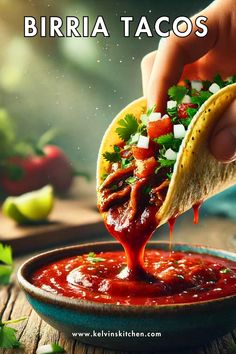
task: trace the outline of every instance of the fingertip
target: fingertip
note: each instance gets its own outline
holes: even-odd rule
[[[236,128],[234,127],[229,126],[221,130],[211,138],[210,143],[210,150],[216,159],[224,163],[228,163],[236,160]]]

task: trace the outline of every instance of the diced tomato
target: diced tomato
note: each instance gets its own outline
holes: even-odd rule
[[[135,176],[139,178],[142,178],[147,177],[154,174],[155,173],[155,169],[158,167],[158,163],[153,156],[149,158],[144,160],[136,160],[136,165],[137,167],[135,171]]]
[[[155,148],[155,143],[151,141],[149,141],[149,145],[148,149],[142,148],[136,146],[132,146],[132,151],[134,158],[140,160],[144,160],[150,157],[154,156]]]
[[[163,135],[169,134],[169,133],[173,132],[173,126],[170,118],[168,117],[169,118],[160,119],[156,121],[150,122],[148,122],[147,131],[148,129],[148,136],[152,139],[157,138]]]
[[[189,103],[183,103],[178,106],[178,115],[180,119],[184,119],[189,117],[188,116],[187,109],[190,108],[196,108],[198,107],[197,104]]]

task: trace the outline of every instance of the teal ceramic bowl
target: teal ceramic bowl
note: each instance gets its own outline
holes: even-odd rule
[[[18,272],[18,280],[25,293],[28,300],[34,309],[48,324],[82,342],[97,346],[121,350],[141,350],[146,352],[152,350],[156,352],[160,350],[168,351],[193,346],[198,346],[218,336],[222,336],[236,327],[236,295],[208,301],[186,304],[152,306],[130,306],[98,303],[89,301],[70,299],[62,296],[54,295],[36,287],[30,283],[30,275],[38,268],[46,264],[60,259],[93,251],[95,252],[120,250],[121,246],[114,242],[107,243],[95,243],[63,248],[44,253],[30,259],[23,264]],[[204,254],[208,254],[236,261],[236,254],[226,251],[185,244],[174,244],[174,250]],[[149,242],[148,248],[168,250],[169,244],[162,242]],[[108,333],[115,332],[114,336],[104,336],[104,332]],[[133,332],[140,332],[140,337],[133,336]],[[124,337],[124,332],[128,332],[130,336]],[[77,337],[72,333],[79,333]]]

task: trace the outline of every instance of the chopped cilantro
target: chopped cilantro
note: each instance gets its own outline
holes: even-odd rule
[[[225,274],[231,273],[233,271],[229,268],[223,268],[225,269],[221,269],[220,272],[220,273]]]
[[[19,348],[21,345],[21,343],[17,340],[16,336],[16,332],[18,332],[13,328],[6,325],[11,324],[12,324],[20,322],[26,319],[26,317],[23,317],[16,320],[2,321],[0,321],[0,348],[5,349]]]
[[[201,91],[196,94],[196,95],[191,97],[191,102],[198,105],[199,108],[200,106],[213,94],[208,91]]]
[[[148,117],[152,114],[151,113],[155,112],[156,108],[156,104],[155,104],[150,108],[148,109],[146,114]]]
[[[166,149],[171,148],[175,151],[178,152],[180,146],[182,142],[182,139],[180,139],[174,138],[174,137],[173,133],[170,133],[165,135],[158,137],[160,138],[155,138],[154,141],[159,144],[164,146]]]
[[[156,175],[160,169],[164,167],[172,167],[174,165],[176,161],[174,160],[170,160],[163,158],[159,158],[161,159],[158,159],[159,166],[156,168],[155,173]]]
[[[177,101],[177,103],[180,103],[185,95],[188,93],[188,89],[184,86],[180,86],[176,85],[177,86],[173,86],[168,90],[168,94],[172,100]]]
[[[198,109],[196,108],[189,107],[188,109],[187,107],[187,113],[190,118],[193,118],[196,113],[197,113]]]
[[[192,118],[184,118],[186,119],[181,119],[181,124],[182,124],[186,127],[188,127],[192,120]]]
[[[216,76],[215,74],[213,81],[217,84],[218,84],[220,88],[222,88],[226,86],[226,84],[219,74],[217,74]]]
[[[114,148],[114,152],[108,152],[108,151],[104,153],[103,152],[103,156],[105,160],[110,162],[113,163],[120,162],[121,160],[120,152],[120,148],[119,147],[115,145],[113,148]]]
[[[143,193],[145,194],[149,194],[152,188],[151,186],[145,186],[144,190],[143,188]]]
[[[131,176],[124,181],[128,184],[134,184],[137,180],[137,178],[135,176]]]
[[[131,166],[131,160],[124,158],[122,158],[121,161],[121,167],[122,169],[127,168]]]
[[[167,177],[170,181],[171,180],[173,173],[167,173]]]
[[[177,111],[177,107],[178,106],[174,107],[170,109],[167,108],[167,112],[169,116],[173,118],[178,116],[176,115],[178,114]]]
[[[97,257],[95,253],[94,252],[90,252],[87,257],[87,261],[92,262],[90,263],[95,263],[105,261],[105,259],[103,258]]]
[[[147,114],[143,114],[141,117],[141,120],[142,124],[147,126],[148,122],[148,115]]]
[[[138,141],[140,136],[140,135],[139,131],[138,133],[132,134],[128,142],[129,145],[137,144]]]
[[[4,245],[0,243],[0,284],[4,284],[4,285],[9,283],[11,274],[12,274],[13,268],[12,250],[10,246],[4,246]]]
[[[119,120],[118,123],[119,127],[116,130],[116,132],[122,140],[127,141],[130,139],[131,135],[136,133],[138,129],[139,125],[135,116],[131,114],[127,114],[124,118],[124,119]]]

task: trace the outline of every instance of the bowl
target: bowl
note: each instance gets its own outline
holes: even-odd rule
[[[154,306],[137,306],[96,303],[91,301],[71,299],[66,297],[52,294],[34,286],[30,281],[31,274],[37,269],[47,264],[60,259],[90,252],[112,251],[121,250],[120,244],[113,242],[85,244],[57,249],[38,255],[26,261],[20,268],[18,272],[18,280],[30,304],[43,320],[60,331],[80,341],[91,345],[120,350],[147,350],[163,351],[198,346],[214,338],[225,334],[236,327],[236,295],[201,302],[181,304],[173,304]],[[200,254],[207,254],[231,260],[236,262],[236,254],[222,250],[214,249],[206,247],[186,244],[174,244],[172,250],[187,252],[194,252]],[[149,242],[148,248],[154,249],[169,250],[169,242]]]

